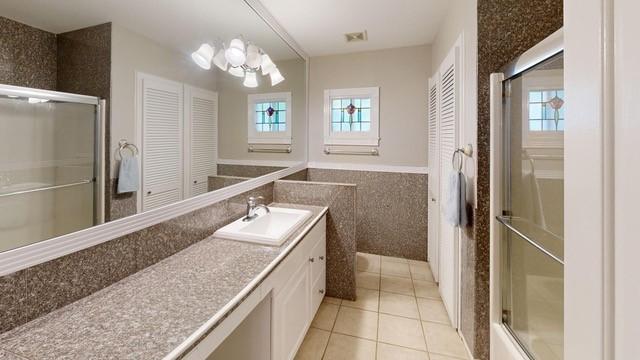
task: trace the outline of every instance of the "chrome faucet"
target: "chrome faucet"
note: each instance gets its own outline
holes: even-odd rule
[[[258,215],[255,211],[260,208],[264,209],[268,213],[270,213],[270,209],[265,205],[257,202],[259,201],[257,200],[264,200],[264,197],[260,196],[256,197],[249,197],[249,198],[247,202],[247,208],[246,215],[243,219],[243,221],[247,222],[252,220],[256,218]]]

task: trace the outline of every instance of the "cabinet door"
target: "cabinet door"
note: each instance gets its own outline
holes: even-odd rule
[[[293,359],[306,333],[307,327],[310,322],[310,292],[309,267],[308,262],[301,263],[301,265],[290,278],[287,284],[274,298],[274,359],[283,360]]]
[[[218,114],[218,97],[217,93],[204,90],[189,86],[185,86],[185,122],[186,126],[185,137],[186,151],[185,163],[185,183],[186,197],[194,196],[208,192],[208,177],[217,174],[217,170]]]

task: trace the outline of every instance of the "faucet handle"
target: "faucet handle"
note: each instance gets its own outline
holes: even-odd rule
[[[259,200],[264,200],[264,197],[262,196],[255,197],[252,196],[248,198],[248,203],[252,205],[256,205],[257,204]]]

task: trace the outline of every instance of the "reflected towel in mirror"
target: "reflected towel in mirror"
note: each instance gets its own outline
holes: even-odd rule
[[[117,190],[118,194],[138,191],[139,187],[139,170],[137,156],[133,155],[135,156],[123,157],[120,162],[118,183]]]

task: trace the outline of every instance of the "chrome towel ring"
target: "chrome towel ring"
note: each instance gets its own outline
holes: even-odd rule
[[[138,155],[139,154],[139,150],[134,144],[130,143],[125,139],[121,139],[119,142],[119,146],[118,153],[121,159],[123,159],[123,150],[127,149],[132,152],[132,156]]]
[[[458,171],[459,172],[463,171],[462,170],[463,164],[463,159],[462,155],[464,155],[468,157],[471,157],[473,153],[473,148],[471,144],[467,144],[464,148],[459,148],[455,150],[454,151],[452,155],[452,165],[453,169]],[[456,165],[456,154],[460,154],[458,165],[457,167]]]

